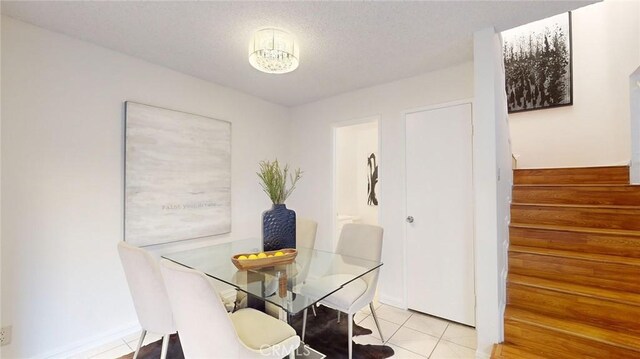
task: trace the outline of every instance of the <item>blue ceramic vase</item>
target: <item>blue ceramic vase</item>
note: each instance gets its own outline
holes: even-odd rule
[[[285,248],[296,248],[296,214],[293,210],[287,209],[285,204],[274,204],[272,208],[263,212],[263,250],[268,251],[277,250]]]

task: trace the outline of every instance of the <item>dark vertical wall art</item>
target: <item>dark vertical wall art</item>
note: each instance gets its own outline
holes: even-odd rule
[[[371,153],[367,159],[368,176],[368,180],[367,191],[368,191],[367,202],[368,205],[376,206],[378,205],[378,201],[375,189],[376,185],[378,181],[378,167],[375,154]]]
[[[502,32],[503,42],[503,51],[505,68],[506,90],[509,113],[572,105],[573,100],[571,38],[571,13],[565,13]]]

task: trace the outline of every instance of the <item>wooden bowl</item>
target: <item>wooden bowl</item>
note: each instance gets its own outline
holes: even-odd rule
[[[260,259],[252,259],[240,260],[237,258],[243,255],[247,257],[252,254],[258,254],[261,252],[255,253],[242,253],[234,255],[231,259],[232,263],[240,270],[255,269],[257,268],[270,267],[278,265],[283,265],[292,263],[297,255],[297,250],[295,249],[285,248],[287,249],[283,249],[265,252],[264,253],[268,255],[275,255],[276,252],[283,252],[284,256],[262,258]]]

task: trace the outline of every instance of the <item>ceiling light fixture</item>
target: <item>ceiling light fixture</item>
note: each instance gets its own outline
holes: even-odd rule
[[[289,32],[275,28],[265,28],[260,30],[256,31],[249,45],[249,61],[252,66],[260,71],[275,74],[282,74],[290,72],[296,69],[299,64],[299,48],[293,36]]]

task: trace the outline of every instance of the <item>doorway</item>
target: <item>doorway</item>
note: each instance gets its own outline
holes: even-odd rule
[[[407,302],[408,308],[475,327],[474,239],[473,228],[472,111],[470,102],[408,113],[405,117],[406,127],[406,250]]]
[[[357,223],[378,225],[379,186],[378,177],[379,148],[378,143],[378,117],[343,123],[334,126],[334,220],[333,243],[335,249],[342,227],[348,223]]]

